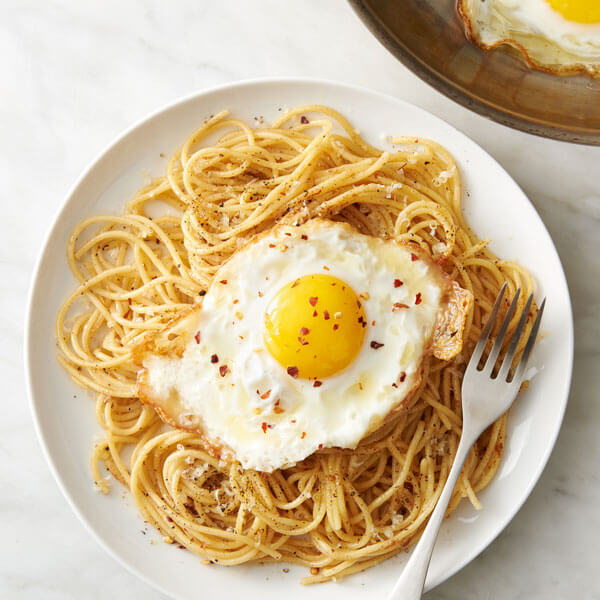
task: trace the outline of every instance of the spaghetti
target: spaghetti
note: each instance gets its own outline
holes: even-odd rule
[[[323,106],[301,106],[287,112],[269,126],[252,127],[221,112],[208,118],[170,159],[166,177],[157,178],[137,193],[121,216],[95,216],[80,222],[70,237],[67,250],[69,265],[79,284],[60,309],[56,324],[59,360],[77,384],[96,393],[96,416],[105,436],[92,452],[93,481],[106,494],[110,488],[102,473],[102,465],[130,491],[143,517],[161,532],[166,542],[180,544],[214,564],[227,565],[271,560],[302,564],[312,569],[304,583],[318,583],[364,570],[411,546],[419,537],[446,481],[461,434],[461,380],[468,358],[501,285],[508,281],[509,295],[522,286],[524,300],[534,288],[531,278],[520,266],[500,260],[469,229],[461,211],[461,187],[458,169],[448,152],[430,140],[393,138],[394,151],[386,152],[370,146],[340,113]],[[160,330],[186,306],[200,301],[217,268],[252,236],[279,223],[300,223],[317,216],[348,222],[363,233],[415,242],[428,251],[461,286],[471,291],[476,301],[465,328],[465,345],[461,354],[450,362],[427,358],[422,384],[409,410],[399,412],[355,449],[323,449],[292,467],[266,474],[219,461],[207,453],[199,437],[164,425],[152,408],[137,400],[132,349],[146,334]],[[479,509],[477,493],[491,481],[500,461],[506,433],[506,415],[490,427],[472,449],[450,503],[449,514],[465,496]]]

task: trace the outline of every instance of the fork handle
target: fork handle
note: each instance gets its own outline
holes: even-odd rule
[[[421,537],[387,600],[417,600],[421,598],[426,577],[435,542],[442,523],[456,483],[460,475],[462,468],[471,448],[479,436],[478,432],[471,431],[464,422],[463,430],[455,458],[447,480],[435,508]]]

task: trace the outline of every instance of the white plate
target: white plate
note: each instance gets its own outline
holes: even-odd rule
[[[296,583],[306,569],[294,568],[284,575],[282,565],[222,567],[202,566],[198,557],[163,543],[149,544],[153,534],[141,535],[144,526],[129,497],[124,501],[121,487],[115,483],[109,498],[94,492],[89,469],[89,456],[98,431],[90,395],[75,386],[55,361],[54,321],[58,307],[75,284],[66,264],[65,247],[70,230],[84,217],[107,212],[121,212],[125,203],[144,181],[143,173],[163,174],[166,162],[159,153],[169,156],[205,117],[224,107],[250,122],[262,115],[266,122],[280,114],[279,109],[305,103],[327,104],[343,112],[368,141],[381,146],[381,134],[424,136],[436,140],[449,149],[458,162],[465,185],[465,214],[479,236],[492,238],[492,248],[502,257],[520,262],[536,276],[539,296],[549,297],[542,328],[545,335],[536,348],[531,364],[541,369],[528,391],[521,395],[510,415],[508,441],[500,470],[490,486],[480,494],[485,509],[477,512],[465,501],[444,525],[429,570],[427,588],[435,587],[478,555],[504,528],[528,496],[544,468],[559,430],[568,397],[573,357],[573,335],[571,306],[563,270],[549,234],[531,204],[509,175],[480,147],[443,121],[406,102],[354,87],[321,81],[282,79],[239,83],[202,92],[172,104],[130,129],[96,159],[70,192],[48,236],[38,264],[30,300],[26,340],[26,358],[32,409],[42,446],[61,489],[81,520],[112,555],[150,584],[179,599],[197,599],[200,590],[220,590],[223,597],[298,598],[314,600],[382,597],[391,587],[406,558],[406,554],[338,583],[305,588]]]

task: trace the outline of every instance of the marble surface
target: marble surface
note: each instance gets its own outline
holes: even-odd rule
[[[550,462],[529,500],[501,536],[475,561],[427,596],[431,600],[520,599],[565,598],[600,599],[598,536],[600,532],[599,428],[600,274],[600,148],[577,146],[532,137],[489,122],[446,99],[418,80],[381,47],[342,0],[293,2],[180,0],[171,3],[143,0],[91,2],[26,0],[1,0],[0,41],[0,106],[2,209],[0,224],[0,283],[1,287],[0,342],[3,407],[0,422],[0,558],[0,597],[21,600],[166,598],[122,568],[100,548],[73,515],[54,482],[35,438],[24,385],[22,347],[25,300],[33,266],[47,228],[72,182],[93,157],[124,128],[169,101],[204,87],[244,78],[279,75],[323,77],[362,85],[411,101],[452,123],[487,149],[520,184],[536,206],[553,237],[567,273],[575,311],[576,355],[572,392],[563,428]]]

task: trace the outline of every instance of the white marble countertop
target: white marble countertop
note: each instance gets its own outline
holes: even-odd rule
[[[24,386],[22,344],[25,299],[34,262],[46,230],[70,185],[92,158],[124,128],[169,101],[205,87],[244,78],[279,75],[329,78],[361,85],[406,99],[449,121],[487,149],[524,188],[543,218],[557,246],[568,277],[575,311],[576,353],[573,387],[564,425],[550,462],[529,500],[506,530],[478,559],[427,596],[432,600],[600,598],[598,535],[600,531],[600,482],[598,474],[600,407],[600,325],[600,148],[576,146],[528,136],[485,120],[441,96],[408,72],[370,35],[343,0],[293,2],[180,0],[176,2],[106,0],[102,2],[3,0],[0,24],[0,136],[3,156],[0,165],[3,213],[0,221],[0,281],[3,288],[0,316],[1,378],[4,396],[0,432],[0,527],[1,532],[0,597],[21,600],[166,598],[126,571],[101,549],[71,512],[53,480],[35,437]]]

